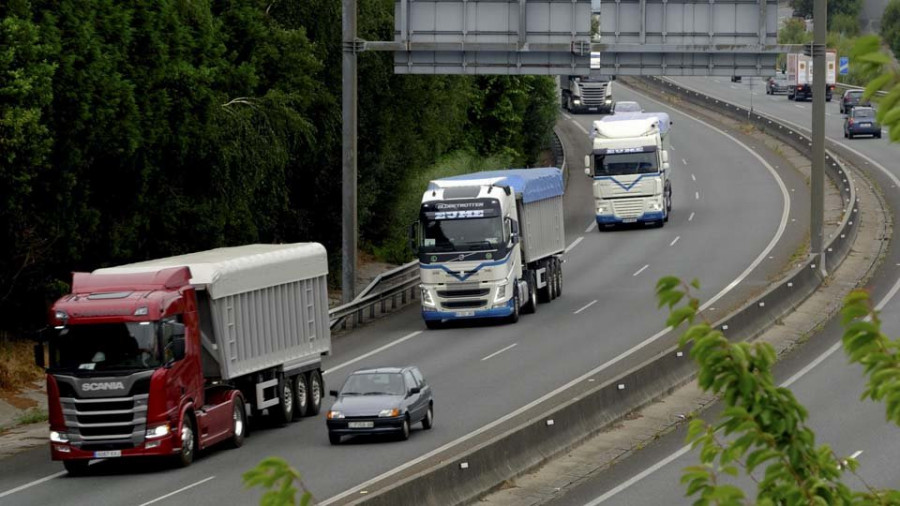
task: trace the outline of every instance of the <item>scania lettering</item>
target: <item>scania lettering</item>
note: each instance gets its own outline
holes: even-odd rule
[[[585,174],[593,179],[594,204],[596,220],[600,228],[623,224],[645,223],[662,227],[668,220],[672,209],[672,190],[668,152],[668,134],[672,123],[666,113],[635,113],[615,114],[594,122],[591,135],[592,153],[585,157]]]
[[[264,414],[283,424],[319,412],[323,390],[321,360],[331,349],[326,287],[327,259],[323,246],[313,243],[275,245],[250,245],[209,251],[74,274],[71,293],[58,300],[50,310],[50,323],[34,350],[37,364],[46,366],[51,458],[63,462],[70,474],[85,474],[90,459],[147,456],[171,457],[180,466],[190,465],[197,451],[222,442],[241,446],[251,421]]]
[[[439,328],[445,321],[478,318],[502,318],[515,323],[521,312],[535,312],[538,301],[547,302],[559,296],[562,290],[562,254],[565,248],[562,199],[563,185],[561,170],[554,168],[543,168],[483,172],[431,181],[423,197],[419,219],[411,228],[411,240],[420,262],[422,315],[428,328]]]

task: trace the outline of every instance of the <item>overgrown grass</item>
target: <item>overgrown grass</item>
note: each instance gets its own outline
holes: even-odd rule
[[[429,181],[445,177],[481,171],[507,168],[512,161],[512,155],[498,155],[486,158],[467,151],[456,151],[445,156],[432,166],[417,172],[405,182],[397,199],[398,204],[390,216],[391,223],[387,238],[382,245],[373,248],[375,256],[381,261],[399,264],[407,262],[413,258],[408,243],[408,230],[411,223],[416,220],[421,202],[422,196],[426,189]]]
[[[48,414],[46,410],[38,409],[32,409],[27,411],[23,414],[17,418],[16,422],[20,425],[32,424],[36,423],[45,422],[48,420]]]
[[[15,390],[28,386],[33,382],[42,378],[43,373],[34,363],[33,349],[31,343],[16,341],[0,341],[0,390]]]

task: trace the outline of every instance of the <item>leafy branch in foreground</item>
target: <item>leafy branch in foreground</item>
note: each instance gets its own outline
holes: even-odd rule
[[[789,389],[777,385],[771,372],[777,355],[769,343],[731,342],[708,322],[698,317],[699,300],[690,293],[700,286],[696,280],[689,285],[675,277],[664,277],[657,282],[656,292],[660,307],[667,306],[671,314],[666,323],[676,329],[685,322],[689,326],[679,338],[679,346],[690,347],[690,355],[699,366],[698,381],[702,390],[719,395],[725,407],[715,426],[697,418],[690,423],[687,438],[694,448],[700,448],[700,465],[685,468],[681,482],[687,486],[687,496],[698,496],[695,504],[744,504],[748,502],[743,489],[721,480],[722,474],[737,477],[743,473],[756,484],[756,503],[761,505],[788,504],[895,504],[900,502],[900,493],[892,490],[876,490],[868,486],[866,492],[852,491],[842,480],[845,471],[855,472],[859,463],[850,457],[839,458],[828,445],[816,445],[814,431],[806,424],[807,412]],[[880,334],[878,316],[868,305],[868,295],[857,290],[847,297],[844,321],[848,326],[844,341],[852,360],[864,365],[871,381],[865,395],[877,400],[887,399],[890,420],[900,420],[900,360],[896,345]]]
[[[866,87],[864,97],[868,99],[875,95],[878,91],[887,90],[887,95],[879,100],[876,118],[881,125],[888,128],[891,142],[900,142],[900,71],[890,54],[882,49],[880,37],[874,35],[858,38],[851,53],[851,60],[855,66],[860,67],[862,74],[874,76]]]
[[[283,459],[276,457],[268,457],[260,462],[256,467],[243,474],[243,481],[246,488],[252,488],[261,485],[266,491],[260,499],[260,506],[293,506],[297,504],[296,497],[299,490],[303,490],[299,501],[299,506],[308,506],[312,500],[311,493],[305,489],[298,471],[292,467]]]

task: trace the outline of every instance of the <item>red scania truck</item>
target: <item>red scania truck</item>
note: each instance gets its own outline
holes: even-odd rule
[[[268,413],[282,423],[319,413],[324,390],[321,362],[331,349],[326,282],[327,264],[325,248],[316,242],[278,245],[250,245],[214,250],[74,274],[71,293],[58,300],[50,310],[50,322],[34,352],[39,365],[47,367],[51,456],[62,461],[70,474],[85,474],[90,460],[138,456],[172,456],[178,465],[190,465],[197,451],[223,441],[240,447],[248,430],[248,418]]]

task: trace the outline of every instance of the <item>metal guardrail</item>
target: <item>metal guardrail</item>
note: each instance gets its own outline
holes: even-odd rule
[[[836,87],[851,90],[857,90],[864,91],[865,89],[864,87],[856,86],[838,82],[834,84]],[[886,96],[888,92],[884,91],[877,91],[875,94],[878,96]]]
[[[418,261],[414,260],[379,275],[374,279],[350,302],[329,310],[330,326],[333,329],[338,326],[343,329],[356,327],[366,321],[396,310],[419,297],[419,274]],[[554,128],[550,149],[552,153],[555,166],[560,167],[566,173],[566,161],[565,150],[557,133]]]

